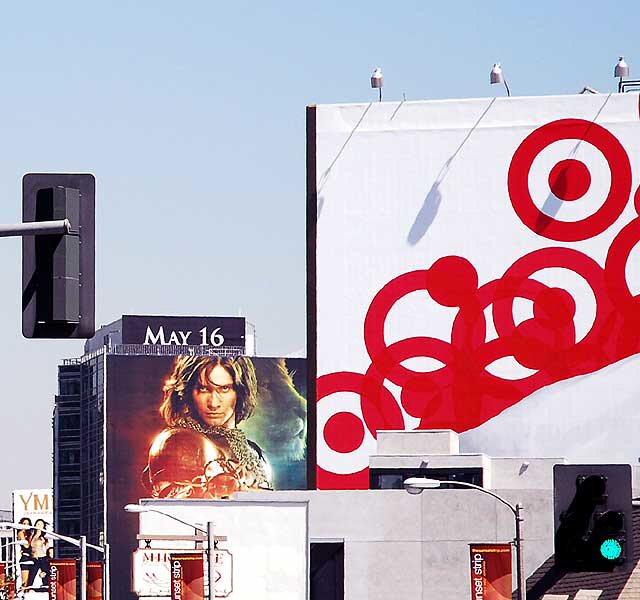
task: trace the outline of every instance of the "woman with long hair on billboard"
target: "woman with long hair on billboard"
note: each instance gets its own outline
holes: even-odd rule
[[[175,361],[173,372],[165,382],[160,412],[168,427],[157,435],[150,447],[148,464],[143,473],[144,481],[154,497],[167,497],[224,498],[236,491],[271,489],[272,475],[269,463],[263,451],[255,442],[248,440],[237,424],[251,416],[256,405],[257,385],[255,369],[248,357],[192,356],[178,356]]]
[[[31,529],[19,529],[16,535],[17,541],[20,548],[20,557],[19,561],[21,576],[21,588],[27,587],[30,573],[33,569],[34,563],[31,553],[30,541],[32,533]],[[29,517],[23,517],[19,522],[19,524],[31,527],[32,523]]]
[[[30,540],[31,555],[33,560],[33,566],[30,571],[27,586],[31,588],[37,575],[40,574],[42,587],[48,586],[49,562],[52,551],[51,545],[44,532],[48,524],[42,518],[35,521]]]

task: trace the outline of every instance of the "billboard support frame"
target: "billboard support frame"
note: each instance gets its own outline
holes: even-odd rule
[[[306,109],[306,235],[307,242],[306,257],[307,349],[307,425],[308,429],[307,442],[307,487],[311,490],[316,489],[317,453],[316,381],[317,377],[317,282],[316,257],[318,197],[317,192],[317,186],[316,105],[309,105]]]

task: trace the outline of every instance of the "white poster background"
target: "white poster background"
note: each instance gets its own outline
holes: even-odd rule
[[[49,530],[53,528],[53,493],[51,488],[40,488],[38,489],[21,489],[12,491],[13,521],[17,523],[24,518],[29,518],[32,525],[35,525],[35,521],[42,518],[48,525]]]
[[[606,94],[523,98],[494,98],[446,101],[321,105],[316,108],[317,238],[317,348],[318,376],[344,371],[364,374],[372,362],[365,349],[363,329],[366,312],[376,293],[393,278],[413,270],[426,269],[442,256],[455,255],[468,259],[478,272],[480,285],[499,277],[519,258],[536,249],[552,246],[573,247],[603,265],[611,240],[636,216],[632,200],[640,177],[640,120],[637,94]],[[554,120],[571,118],[597,122],[613,134],[626,150],[632,169],[631,198],[617,221],[600,235],[579,242],[558,242],[542,237],[525,227],[512,207],[507,188],[507,175],[513,154],[525,138],[537,128]],[[510,409],[508,424],[501,422],[503,415],[494,416],[482,435],[464,434],[460,446],[465,451],[498,454],[507,449],[522,455],[555,456],[565,448],[574,460],[613,460],[610,444],[603,437],[582,454],[579,447],[599,411],[591,411],[606,400],[616,432],[631,440],[640,427],[638,413],[628,400],[630,384],[636,397],[640,386],[616,379],[624,370],[604,369],[585,378],[608,378],[607,399],[602,399],[602,385],[581,384],[580,412],[561,407],[563,382],[542,389]],[[535,158],[529,177],[529,188],[536,205],[555,212],[557,220],[580,220],[601,206],[612,177],[601,153],[589,143],[566,140],[552,143]],[[396,303],[385,322],[386,345],[412,336],[428,336],[450,341],[452,324],[457,309],[439,306],[424,293],[413,293]],[[352,473],[366,467],[375,442],[367,430],[361,446],[352,452],[335,452],[324,442],[323,429],[329,417],[344,410],[362,417],[357,394],[339,392],[318,401],[318,465],[332,473]],[[574,158],[586,164],[592,177],[589,192],[578,202],[560,202],[551,194],[547,178],[550,169],[560,160]],[[550,269],[535,275],[540,282],[566,288],[576,300],[575,326],[578,338],[588,330],[595,314],[595,299],[588,285],[567,269]],[[521,433],[529,420],[540,411],[536,423],[558,418],[553,428],[559,442],[547,445]],[[531,372],[510,357],[497,361],[486,370],[507,379],[523,378]],[[640,269],[634,249],[627,265],[627,281],[633,294],[640,290]],[[615,460],[636,461],[640,455],[640,441],[615,450]],[[518,300],[514,304],[515,322],[520,322],[533,314],[530,301]],[[434,360],[415,358],[405,364],[415,370],[429,371],[442,366]],[[414,429],[420,421],[404,413],[405,429]],[[399,403],[399,387],[384,383]],[[488,314],[487,340],[491,338],[492,322]]]

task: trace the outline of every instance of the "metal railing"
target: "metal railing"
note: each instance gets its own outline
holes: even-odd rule
[[[211,355],[232,356],[244,353],[244,348],[240,346],[226,346],[216,347],[207,345],[203,346],[199,345],[195,346],[187,345],[162,345],[140,344],[120,344],[107,347],[107,354],[130,355],[168,355],[172,356],[179,355],[185,355],[204,356]]]

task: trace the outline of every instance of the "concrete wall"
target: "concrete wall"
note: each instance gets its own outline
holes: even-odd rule
[[[459,437],[457,433],[448,429],[443,430],[412,430],[408,431],[386,430],[378,431],[376,441],[377,453],[381,454],[398,455],[413,454],[416,450],[428,454],[459,454]]]
[[[402,490],[296,491],[282,492],[255,492],[236,494],[237,499],[266,500],[309,500],[310,541],[326,539],[344,539],[345,565],[345,600],[386,600],[390,598],[405,598],[429,600],[457,600],[470,597],[469,544],[481,542],[508,542],[514,539],[514,516],[511,510],[489,495],[473,490],[425,490],[421,495],[412,495]],[[512,504],[520,501],[524,506],[524,551],[526,574],[531,574],[553,551],[553,505],[549,490],[495,490]]]

